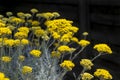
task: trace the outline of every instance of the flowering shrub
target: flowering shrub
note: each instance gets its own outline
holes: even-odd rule
[[[73,61],[89,44],[90,46],[90,41],[86,40],[88,33],[86,32],[83,33],[84,39],[79,39],[73,35],[79,30],[78,27],[76,27],[71,24],[74,22],[66,19],[61,19],[59,18],[60,14],[56,12],[39,13],[37,9],[31,9],[29,13],[18,12],[16,16],[14,16],[12,12],[8,12],[7,11],[6,16],[0,15],[0,80],[61,80],[65,79],[63,78],[67,72],[72,70],[76,65]],[[101,80],[105,80],[112,79],[112,75],[105,69],[98,69],[92,74],[91,74],[86,71],[91,70],[91,69],[94,65],[93,61],[100,56],[106,54],[112,54],[112,50],[110,48],[107,44],[101,43],[102,44],[97,44],[92,48],[99,52],[98,53],[97,57],[96,55],[93,59],[81,59],[80,64],[83,68],[81,72],[78,77],[75,77],[76,80],[89,80],[94,79],[94,76],[99,78]],[[79,46],[77,47],[71,47],[70,45],[74,44],[75,43]],[[69,59],[64,59],[65,55],[69,56]],[[77,52],[75,51],[80,47],[81,49]],[[4,77],[6,75],[8,78]]]

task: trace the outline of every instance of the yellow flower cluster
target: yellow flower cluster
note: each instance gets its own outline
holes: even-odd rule
[[[21,39],[29,37],[28,36],[28,34],[24,32],[16,32],[14,35],[14,37],[21,40]]]
[[[35,20],[33,21],[32,22],[32,26],[39,26],[40,22]]]
[[[105,53],[112,54],[112,51],[110,47],[106,44],[96,44],[94,47],[94,49],[101,53]]]
[[[61,42],[66,43],[70,42],[70,41],[72,37],[72,33],[70,32],[68,33],[63,35],[60,40]]]
[[[8,28],[0,28],[0,36],[2,36],[11,35],[12,33],[10,29]]]
[[[29,28],[27,27],[22,27],[18,28],[19,33],[20,32],[23,32],[28,34],[29,32]]]
[[[90,42],[86,40],[80,40],[78,43],[80,46],[85,47],[90,44]]]
[[[75,65],[72,61],[68,60],[64,60],[60,65],[61,67],[70,71],[71,71],[74,66],[75,68]]]
[[[4,73],[0,72],[0,80],[11,80],[8,78],[6,78]]]
[[[22,23],[24,21],[22,19],[15,17],[10,20],[10,21],[17,24]]]
[[[112,79],[112,75],[109,73],[110,72],[105,69],[98,69],[94,72],[94,76],[101,78],[103,78],[105,80],[111,80]]]
[[[63,45],[59,47],[58,46],[58,51],[62,53],[66,52],[70,52],[71,50],[71,48],[69,46]]]
[[[36,37],[40,37],[44,35],[45,35],[45,31],[42,29],[38,29],[40,30],[35,30],[34,35],[35,33]]]
[[[41,53],[41,51],[39,50],[34,50],[30,51],[30,54],[35,57],[40,57]]]
[[[80,61],[80,65],[82,65],[85,69],[90,70],[93,65],[92,61],[88,59],[83,59]]]
[[[52,35],[54,31],[55,32],[61,35],[66,34],[70,32],[72,32],[72,34],[73,34],[78,31],[78,28],[74,26],[72,26],[72,23],[74,22],[64,19],[57,19],[53,20],[49,20],[45,22],[46,27],[47,25],[48,33],[49,31]]]
[[[85,72],[86,73],[81,74],[82,80],[91,80],[95,77],[89,73]]]
[[[2,61],[7,63],[11,61],[12,58],[9,56],[3,56],[1,59]]]
[[[8,39],[4,41],[6,42],[4,44],[9,47],[11,47],[15,45],[14,40],[12,39]]]
[[[28,66],[23,66],[22,69],[22,73],[25,74],[32,73],[32,67]]]
[[[25,39],[22,39],[21,41],[21,45],[28,45],[29,44],[29,40]]]

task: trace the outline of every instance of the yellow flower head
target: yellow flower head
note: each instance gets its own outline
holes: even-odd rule
[[[87,36],[88,34],[88,32],[83,32],[82,34],[83,36]]]
[[[20,41],[21,40],[18,39],[14,40],[14,42],[15,46],[19,46],[20,45]]]
[[[94,49],[101,53],[101,52],[104,53],[112,54],[112,51],[110,47],[106,44],[96,44],[94,47]]]
[[[5,40],[5,45],[9,47],[13,47],[14,45],[15,44],[13,39],[9,39]]]
[[[105,80],[111,80],[112,79],[112,75],[109,73],[110,72],[104,69],[98,69],[94,72],[94,76],[101,78],[103,78]]]
[[[2,36],[11,35],[12,33],[10,29],[8,28],[0,28],[0,36]]]
[[[90,44],[90,42],[86,40],[80,40],[78,43],[80,46],[85,47]]]
[[[40,37],[44,35],[45,33],[46,32],[42,29],[38,29],[40,30],[35,30],[35,33],[33,33],[37,36],[35,37]]]
[[[25,60],[25,56],[21,55],[18,57],[19,62],[20,61],[24,61]]]
[[[60,64],[61,67],[70,71],[71,71],[74,66],[75,68],[75,65],[72,61],[68,60],[63,60],[65,61]]]
[[[70,42],[70,40],[72,37],[72,33],[70,32],[68,33],[63,35],[60,40],[61,42],[66,43]]]
[[[22,39],[21,42],[22,45],[28,45],[29,44],[29,40],[25,39]]]
[[[0,27],[5,27],[7,25],[5,23],[1,22],[0,23]]]
[[[41,53],[41,51],[39,50],[34,50],[30,51],[30,54],[35,57],[40,57]]]
[[[14,37],[21,40],[21,39],[29,37],[28,36],[28,34],[24,32],[18,32],[14,34]]]
[[[57,33],[55,32],[54,31],[52,35],[54,39],[59,39],[60,37],[61,36]]]
[[[23,12],[19,12],[18,11],[17,16],[24,19],[25,18],[25,14]]]
[[[27,19],[31,17],[32,15],[28,13],[24,14]]]
[[[32,22],[32,26],[39,26],[40,22],[35,20],[33,21]]]
[[[0,80],[11,80],[8,78],[6,78],[4,73],[0,72]]]
[[[1,59],[2,61],[7,63],[11,61],[12,58],[8,56],[3,56]]]
[[[77,37],[73,37],[72,36],[71,41],[78,43],[78,38]]]
[[[25,74],[32,73],[32,67],[28,66],[23,66],[22,69],[22,73]]]
[[[71,48],[69,46],[63,45],[59,47],[58,46],[58,51],[62,53],[66,52],[70,52],[71,50]]]
[[[29,32],[29,28],[27,27],[22,27],[18,28],[19,33],[20,32],[23,32],[28,34]]]
[[[94,76],[89,73],[85,72],[86,73],[81,74],[82,80],[92,80]]]
[[[86,69],[90,70],[93,65],[92,61],[88,59],[83,59],[80,61],[80,65],[81,65]]]
[[[23,21],[23,20],[19,18],[14,17],[9,21],[17,24],[24,22]]]
[[[14,14],[11,12],[6,12],[7,17],[8,16],[12,16]]]
[[[34,8],[30,10],[32,13],[37,13],[38,11],[38,10]]]
[[[42,17],[47,19],[48,20],[54,17],[54,15],[52,13],[48,12],[44,13],[42,13],[41,16]]]

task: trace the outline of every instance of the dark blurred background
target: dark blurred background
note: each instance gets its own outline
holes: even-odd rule
[[[113,52],[113,54],[112,55],[108,55],[102,56],[94,62],[95,64],[95,69],[99,67],[101,68],[105,68],[109,70],[113,76],[113,80],[120,80],[120,40],[120,0],[12,0],[12,2],[9,0],[0,0],[0,14],[4,14],[8,11],[12,11],[14,13],[21,11],[24,12],[28,12],[31,10],[29,9],[35,8],[39,10],[41,12],[51,12],[55,11],[60,13],[62,18],[64,18],[75,21],[74,22],[74,25],[79,27],[80,29],[79,33],[78,33],[77,37],[81,37],[81,33],[85,31],[89,32],[89,36],[88,38],[93,44],[100,43],[106,43],[112,48]],[[72,75],[70,71],[65,79],[66,80],[74,80]],[[77,74],[79,74],[79,70],[82,68],[75,68],[74,71]],[[88,54],[94,52],[92,51],[86,51]],[[79,65],[79,63],[77,63],[77,59],[76,59],[75,63]]]

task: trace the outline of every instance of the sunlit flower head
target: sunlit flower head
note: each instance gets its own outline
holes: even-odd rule
[[[21,42],[22,45],[28,45],[29,44],[29,40],[27,39],[22,39]]]
[[[28,34],[29,32],[29,28],[27,27],[22,27],[18,28],[19,33],[20,32],[23,32]]]
[[[0,72],[0,80],[11,80],[8,78],[6,78],[4,73]]]
[[[5,40],[5,45],[9,47],[13,47],[14,45],[15,44],[13,39],[9,39]]]
[[[24,32],[16,32],[14,35],[15,38],[20,39],[20,40],[28,37],[28,34]]]
[[[67,70],[71,71],[74,66],[75,68],[75,65],[72,61],[68,60],[64,60],[60,65],[61,67]]]
[[[112,54],[112,51],[110,47],[106,44],[96,44],[94,47],[94,49],[101,53],[105,53]]]
[[[11,62],[12,58],[9,56],[3,56],[1,59],[2,61],[7,63],[10,62]]]
[[[91,80],[95,77],[89,73],[85,72],[86,73],[81,74],[82,80]]]
[[[65,45],[61,45],[63,46],[58,47],[58,51],[62,53],[69,52],[71,51],[70,47]]]
[[[23,66],[22,69],[22,73],[25,74],[32,73],[32,67],[28,66]]]
[[[108,70],[104,69],[98,69],[94,72],[94,76],[101,78],[103,78],[105,80],[111,80],[112,79],[112,75],[110,74]]]
[[[88,59],[83,59],[80,61],[80,65],[84,67],[85,69],[90,70],[93,65],[92,61]]]
[[[6,28],[0,28],[0,36],[5,36],[13,34],[12,33],[10,29],[5,27]]]
[[[80,40],[78,43],[80,46],[85,47],[91,43],[87,40]]]
[[[32,26],[39,26],[40,22],[35,20],[33,21],[32,22]]]
[[[40,57],[41,53],[41,51],[39,50],[34,50],[30,51],[30,54],[34,57]]]

